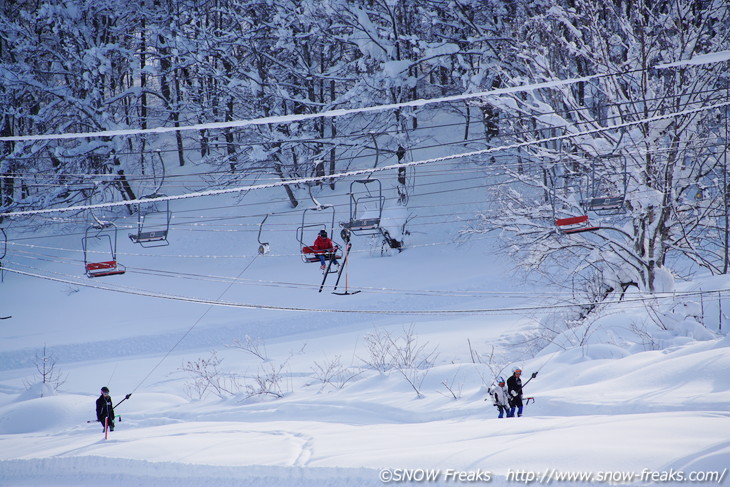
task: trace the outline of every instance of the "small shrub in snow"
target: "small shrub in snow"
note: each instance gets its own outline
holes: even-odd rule
[[[211,352],[209,359],[201,358],[196,360],[185,362],[180,369],[190,375],[190,379],[185,385],[186,392],[190,398],[203,399],[208,393],[212,393],[221,398],[237,394],[241,388],[238,377],[232,374],[224,373],[219,368],[222,362],[215,352]]]
[[[255,375],[247,380],[244,386],[244,391],[246,398],[264,397],[283,398],[285,393],[283,385],[285,377],[284,371],[287,362],[285,362],[276,367],[273,363],[268,363],[259,367]]]
[[[253,339],[248,335],[246,335],[244,340],[239,339],[235,339],[230,347],[244,351],[253,355],[265,362],[269,360],[267,356],[265,344],[260,338]]]
[[[57,364],[55,355],[47,350],[45,344],[41,352],[36,352],[34,362],[36,373],[33,380],[24,382],[27,390],[33,390],[38,392],[39,397],[46,395],[51,391],[54,393],[65,383],[66,377],[57,369],[56,364]]]
[[[367,366],[381,373],[384,373],[393,368],[391,350],[392,344],[389,333],[385,330],[377,329],[372,332],[365,335],[364,339],[368,349],[368,356],[362,359]]]
[[[436,348],[428,348],[428,342],[420,344],[414,333],[414,328],[411,324],[410,328],[404,328],[402,335],[394,337],[386,330],[376,330],[364,337],[370,353],[368,358],[364,359],[365,364],[382,373],[391,370],[396,370],[414,390],[418,397],[422,397],[421,386],[437,355]]]
[[[342,389],[345,385],[356,378],[362,372],[343,366],[340,355],[336,355],[333,359],[325,361],[321,363],[315,361],[312,367],[314,380],[322,384],[321,390],[328,386],[338,389]]]
[[[450,380],[445,379],[440,382],[445,388],[449,394],[443,394],[447,396],[450,395],[454,400],[460,399],[462,395],[463,382],[456,383],[458,374],[458,370]]]

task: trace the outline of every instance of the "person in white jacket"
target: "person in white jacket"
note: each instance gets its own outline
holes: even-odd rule
[[[503,418],[509,410],[509,406],[506,387],[505,386],[505,381],[501,376],[497,380],[497,385],[491,387],[489,391],[491,397],[493,401],[494,406],[498,408],[499,413],[497,418]]]

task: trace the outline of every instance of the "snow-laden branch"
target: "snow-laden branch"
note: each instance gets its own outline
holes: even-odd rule
[[[196,131],[208,129],[215,129],[236,128],[260,125],[275,124],[285,124],[319,118],[331,118],[354,114],[390,110],[408,107],[419,107],[431,104],[457,101],[527,92],[547,88],[555,88],[585,82],[599,78],[615,76],[623,73],[605,73],[580,77],[542,82],[513,87],[502,88],[485,91],[427,99],[420,99],[411,101],[356,108],[328,110],[321,113],[274,116],[226,122],[217,122],[203,123],[174,127],[159,127],[144,129],[124,129],[78,133],[8,136],[0,137],[0,142],[13,142],[47,140],[71,139],[97,137],[108,137],[126,135],[158,134],[182,131]],[[730,50],[718,53],[696,56],[686,61],[655,66],[655,68],[665,69],[682,65],[695,65],[724,62],[730,59]]]

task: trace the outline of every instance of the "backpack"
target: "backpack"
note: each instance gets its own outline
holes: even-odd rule
[[[488,393],[492,400],[492,402],[494,406],[498,406],[497,398],[495,394],[496,392],[496,390],[493,385],[488,388]]]

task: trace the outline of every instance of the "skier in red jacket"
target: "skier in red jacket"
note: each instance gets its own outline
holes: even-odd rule
[[[324,270],[326,268],[325,261],[325,257],[328,253],[336,266],[338,264],[335,258],[335,253],[336,247],[332,240],[328,236],[326,230],[321,230],[311,248],[318,256],[321,264],[320,269]]]

